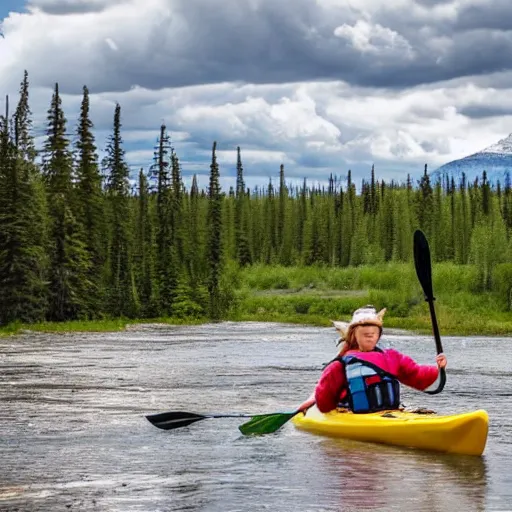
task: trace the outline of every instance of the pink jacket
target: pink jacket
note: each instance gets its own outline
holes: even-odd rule
[[[439,371],[437,366],[419,365],[411,358],[393,349],[384,349],[383,351],[361,352],[357,350],[348,351],[345,355],[353,355],[360,359],[373,363],[385,371],[395,376],[401,383],[419,390],[424,390],[437,380]],[[347,393],[347,382],[342,362],[334,361],[325,368],[315,389],[316,405],[321,412],[327,412],[335,409],[340,401],[344,399]]]

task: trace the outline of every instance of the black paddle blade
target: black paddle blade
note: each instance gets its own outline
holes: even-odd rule
[[[416,230],[414,234],[414,258],[416,273],[421,285],[427,300],[436,300],[433,296],[431,262],[430,252],[428,242],[424,234],[421,230]]]
[[[183,427],[200,420],[207,419],[209,416],[186,412],[176,411],[166,412],[146,416],[147,420],[158,428],[168,430]]]
[[[301,411],[295,411],[288,413],[279,413],[260,415],[255,416],[249,421],[239,426],[239,430],[245,435],[259,435],[272,433],[276,431],[293,417]]]

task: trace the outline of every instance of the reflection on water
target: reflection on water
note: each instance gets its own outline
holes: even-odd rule
[[[256,323],[227,323],[189,327],[147,326],[121,333],[56,335],[40,334],[0,339],[0,511],[45,512],[56,510],[115,512],[148,511],[316,511],[496,511],[512,510],[512,421],[508,413],[512,406],[510,372],[512,365],[512,340],[443,338],[443,344],[450,361],[446,389],[435,397],[404,389],[403,400],[409,407],[423,406],[446,414],[485,407],[490,415],[489,440],[483,457],[451,456],[311,435],[288,424],[272,436],[250,437],[239,435],[237,419],[206,420],[175,431],[160,431],[145,421],[144,414],[173,410],[262,413],[292,409],[310,394],[324,363],[332,358],[336,336],[331,329]],[[395,335],[384,337],[384,344],[402,350],[424,364],[433,362],[435,350],[432,338]]]
[[[338,500],[340,510],[385,510],[395,506],[405,507],[407,503],[416,510],[444,511],[449,510],[484,511],[487,481],[487,470],[484,458],[434,454],[422,451],[368,444],[339,439],[324,439],[319,445],[322,460],[318,464],[331,474],[333,479],[339,482]]]

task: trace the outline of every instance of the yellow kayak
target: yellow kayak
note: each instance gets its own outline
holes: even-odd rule
[[[408,412],[395,410],[364,414],[354,414],[348,411],[332,411],[323,415],[314,405],[305,415],[300,413],[292,419],[296,427],[313,433],[362,441],[402,446],[450,453],[481,456],[485,448],[488,431],[488,413],[482,410],[452,415],[443,415]]]

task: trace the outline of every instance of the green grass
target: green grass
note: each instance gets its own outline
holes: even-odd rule
[[[238,307],[230,313],[228,320],[239,321],[259,321],[293,323],[323,326],[331,326],[330,320],[349,320],[354,309],[370,303],[379,309],[386,306],[385,327],[404,329],[421,333],[431,333],[432,329],[428,305],[425,300],[412,263],[392,263],[379,265],[344,268],[318,267],[287,267],[258,265],[241,270],[236,276]],[[433,266],[433,283],[436,311],[441,335],[483,335],[512,336],[512,312],[507,310],[506,288],[502,281],[497,281],[497,291],[482,293],[476,292],[478,271],[474,266],[459,266],[449,263],[442,263]],[[13,324],[0,328],[0,337],[27,331],[58,332],[100,332],[124,330],[129,324],[146,323],[165,323],[177,325],[191,325],[207,322],[208,319],[159,318],[155,319],[127,319],[123,318],[59,323],[45,323],[29,325]]]
[[[113,332],[125,330],[129,325],[151,323],[163,323],[175,325],[196,325],[209,321],[206,319],[199,319],[195,318],[191,319],[173,318],[135,319],[119,318],[121,319],[108,319],[85,321],[53,322],[46,322],[31,324],[14,323],[0,328],[0,337],[29,332],[46,332],[57,333],[80,332]]]
[[[235,319],[246,320],[264,320],[330,326],[330,319],[349,320],[353,310],[366,304],[372,304],[378,309],[386,307],[385,326],[425,333],[433,332],[428,305],[425,300],[412,263],[392,263],[374,266],[364,266],[352,268],[254,266],[244,270],[240,278],[241,286],[241,303]],[[448,262],[433,266],[433,284],[437,317],[441,334],[510,336],[512,332],[512,312],[505,310],[503,297],[491,292],[476,293],[478,270],[472,266],[459,266]]]

